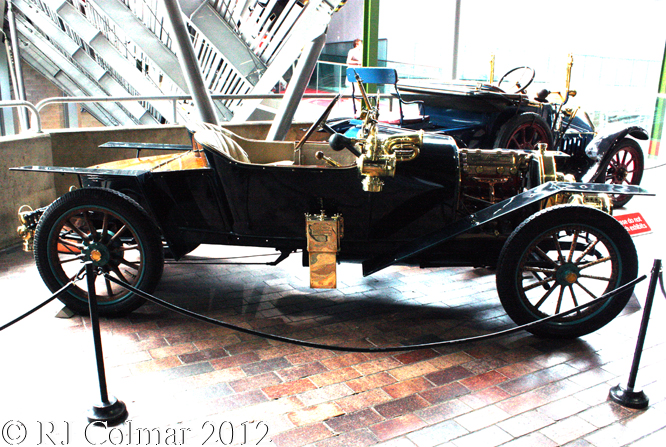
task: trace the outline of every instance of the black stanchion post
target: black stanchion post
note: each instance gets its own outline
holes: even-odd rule
[[[100,391],[101,403],[94,405],[88,413],[87,417],[89,422],[104,422],[110,425],[115,425],[121,423],[126,420],[128,413],[125,404],[114,397],[108,395],[103,355],[96,293],[95,286],[96,273],[91,261],[86,264],[86,275],[88,290],[88,296],[91,326],[93,335],[96,359]]]
[[[631,368],[626,388],[623,387],[619,384],[611,388],[609,396],[612,401],[629,408],[640,409],[648,408],[649,398],[642,390],[638,391],[634,390],[641,356],[645,339],[657,283],[661,267],[661,260],[655,259],[653,267],[640,328]]]

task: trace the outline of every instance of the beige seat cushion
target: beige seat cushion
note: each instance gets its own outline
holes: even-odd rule
[[[229,131],[218,126],[206,123],[195,123],[187,126],[193,133],[194,139],[200,144],[210,148],[239,162],[246,163],[251,163],[247,154],[236,141],[232,138],[233,134]]]

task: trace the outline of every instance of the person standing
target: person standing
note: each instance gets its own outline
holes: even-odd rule
[[[360,39],[355,39],[353,42],[353,47],[349,50],[346,61],[347,66],[353,68],[362,66],[363,54],[363,41]],[[344,77],[345,85],[347,85],[347,76]]]
[[[350,49],[348,53],[346,62],[349,67],[362,67],[362,52],[363,46],[362,48],[363,43],[361,39],[355,39],[353,43],[353,48]]]

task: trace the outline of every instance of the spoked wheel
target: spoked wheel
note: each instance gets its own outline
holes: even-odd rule
[[[84,262],[92,261],[95,270],[99,270],[149,293],[154,291],[162,273],[164,261],[159,231],[142,208],[130,198],[115,191],[98,188],[86,188],[69,192],[50,205],[40,220],[35,233],[35,259],[40,275],[50,290],[55,291],[76,277],[81,277],[85,271]],[[98,298],[98,308],[101,316],[112,317],[127,314],[142,305],[144,300],[100,275],[95,279],[95,291]],[[81,314],[88,314],[87,289],[86,281],[80,281],[67,292],[61,295],[59,299],[72,310]]]
[[[642,178],[644,167],[644,159],[642,150],[639,145],[635,140],[629,138],[625,138],[615,145],[605,167],[605,173],[603,180],[606,184],[627,185],[639,185]],[[611,196],[614,207],[623,207],[632,197],[631,195],[615,194]]]
[[[516,229],[506,242],[500,255],[496,280],[499,297],[508,315],[519,325],[557,314],[586,303],[629,282],[637,277],[638,261],[634,245],[626,230],[611,216],[592,208],[580,206],[563,205],[546,209],[529,218]],[[573,338],[595,331],[608,323],[620,313],[633,293],[629,290],[596,304],[546,323],[528,328],[533,334],[544,337]]]
[[[547,143],[549,151],[553,149],[553,138],[551,130],[545,121],[537,114],[528,112],[514,117],[505,123],[500,129],[498,133],[493,147],[497,148],[518,149],[532,150],[537,149],[537,144],[542,143]]]

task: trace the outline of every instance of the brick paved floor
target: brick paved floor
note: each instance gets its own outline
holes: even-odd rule
[[[475,446],[646,446],[663,445],[666,438],[665,328],[666,300],[657,295],[637,383],[651,399],[646,411],[629,410],[607,400],[610,386],[626,383],[647,286],[644,281],[621,316],[597,332],[573,341],[542,340],[523,332],[486,342],[407,352],[370,354],[303,348],[193,321],[149,304],[126,318],[101,321],[109,391],[127,404],[131,420],[115,430],[86,429],[85,413],[99,398],[88,318],[54,319],[61,306],[54,302],[24,321],[0,333],[1,364],[0,375],[0,447],[25,433],[27,445],[77,444],[138,445],[212,444],[298,446]],[[497,300],[493,271],[465,268],[422,270],[396,266],[364,279],[358,265],[340,265],[338,290],[313,292],[307,288],[308,274],[297,256],[276,267],[254,266],[167,266],[156,294],[170,301],[241,326],[309,341],[363,347],[428,342],[487,333],[513,326]],[[0,253],[0,325],[49,296],[29,254],[11,250]],[[648,275],[654,258],[660,256],[664,246],[656,199],[641,198],[631,201],[627,211],[640,211],[656,232],[635,239],[641,259],[640,272]],[[206,246],[194,254],[234,254],[234,250]]]

